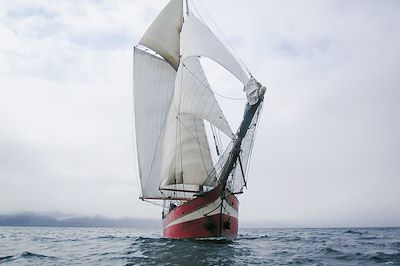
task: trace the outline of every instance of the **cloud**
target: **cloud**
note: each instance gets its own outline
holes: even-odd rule
[[[397,189],[400,185],[398,177],[400,153],[398,114],[400,53],[399,20],[399,2],[352,1],[344,3],[333,1],[291,2],[287,1],[217,2],[208,0],[195,3],[203,18],[227,45],[231,44],[256,77],[269,88],[258,133],[249,178],[249,189],[241,198],[241,216],[244,220],[271,221],[282,224],[307,225],[387,225],[400,223]],[[134,166],[132,132],[132,48],[167,1],[4,1],[0,14],[0,187],[1,212],[24,210],[43,211],[54,210],[91,215],[159,217],[159,210],[137,200],[139,195]],[[221,94],[233,97],[243,97],[240,83],[210,61],[203,60],[213,88]],[[217,97],[229,120],[238,125],[242,116],[243,103],[228,101]],[[212,21],[202,7],[206,7]]]

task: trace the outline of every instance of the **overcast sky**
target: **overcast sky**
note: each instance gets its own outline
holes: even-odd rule
[[[240,214],[243,225],[264,226],[377,226],[400,225],[400,87],[400,1],[227,1],[195,0],[196,6],[205,21],[215,30],[210,15],[255,76],[269,88],[252,159],[247,192],[240,196]],[[0,214],[23,211],[60,212],[68,214],[143,217],[160,219],[161,209],[138,200],[139,188],[134,163],[132,132],[132,48],[167,1],[163,0],[109,1],[2,1],[0,11]],[[209,77],[219,91],[229,96],[242,96],[240,84],[224,80],[224,74]],[[227,109],[226,118],[234,120],[242,115],[242,107]]]

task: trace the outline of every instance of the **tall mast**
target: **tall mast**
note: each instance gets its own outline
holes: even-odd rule
[[[186,0],[186,14],[188,17],[189,13],[189,7],[188,0]]]

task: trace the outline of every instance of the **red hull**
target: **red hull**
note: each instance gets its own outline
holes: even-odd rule
[[[229,190],[223,190],[223,186],[219,184],[219,186],[197,198],[175,208],[168,213],[163,220],[163,228],[164,237],[171,238],[199,238],[222,237],[236,237],[238,230],[238,209],[239,201]]]

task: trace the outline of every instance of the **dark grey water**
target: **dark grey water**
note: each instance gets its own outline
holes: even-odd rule
[[[11,265],[140,265],[245,265],[249,264],[272,265],[285,265],[289,264],[308,265],[400,265],[400,228],[369,228],[347,229],[242,229],[237,239],[233,240],[171,240],[162,238],[160,232],[155,230],[135,229],[90,228],[45,228],[23,227],[0,227],[0,264]]]

